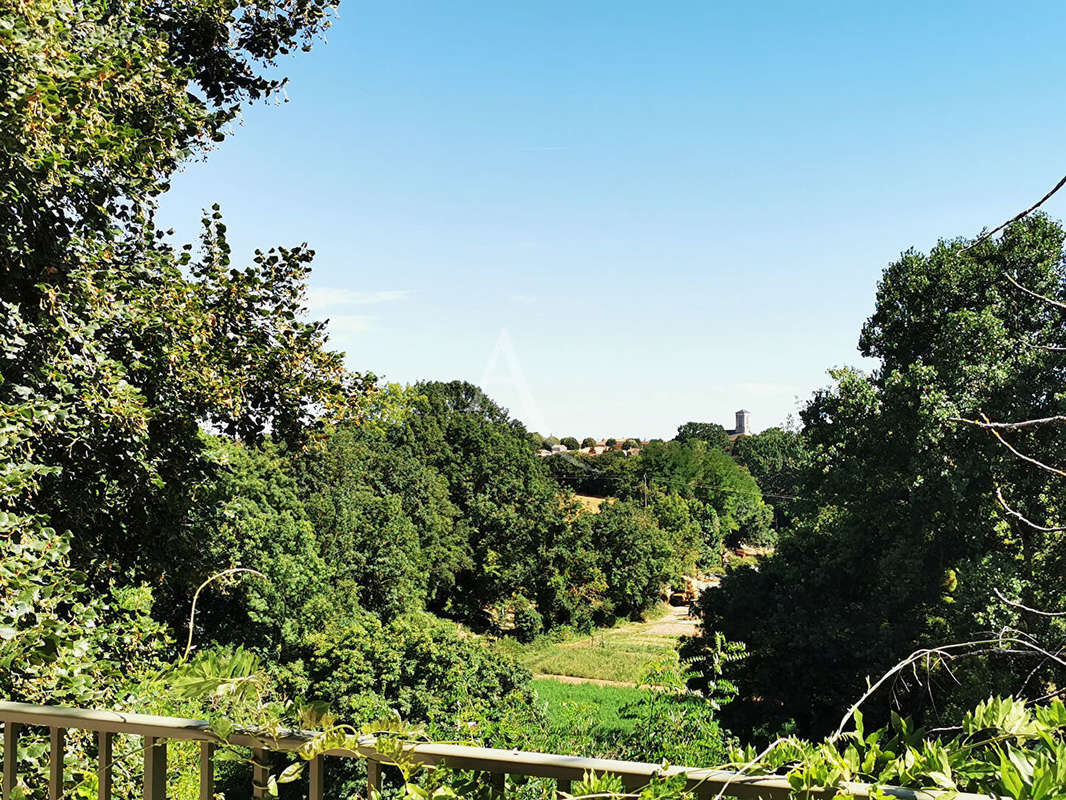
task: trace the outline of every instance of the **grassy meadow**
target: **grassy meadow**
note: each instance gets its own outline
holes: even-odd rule
[[[677,661],[678,632],[669,621],[661,621],[670,611],[670,607],[664,605],[654,609],[645,622],[623,622],[612,628],[598,630],[591,635],[571,633],[541,637],[523,646],[512,640],[501,640],[497,646],[536,675],[557,675],[634,685],[638,684],[650,669],[666,660]]]
[[[643,693],[640,689],[627,687],[603,686],[589,683],[571,684],[549,679],[535,679],[532,684],[537,693],[539,703],[543,704],[553,728],[562,731],[597,729],[606,733],[618,731],[629,732],[633,729],[634,721],[623,716],[623,708],[638,701]]]

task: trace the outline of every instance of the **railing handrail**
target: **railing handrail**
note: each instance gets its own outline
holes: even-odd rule
[[[499,776],[501,786],[505,774],[550,778],[560,781],[580,781],[587,772],[618,774],[628,789],[644,786],[654,776],[686,775],[688,787],[706,798],[724,790],[729,797],[787,798],[794,793],[786,778],[779,776],[750,776],[724,770],[678,766],[664,767],[658,764],[438,743],[410,743],[404,751],[415,762],[430,765],[445,764],[456,769],[484,771]],[[19,725],[47,727],[54,732],[69,729],[89,730],[102,735],[127,734],[143,736],[156,743],[171,740],[199,741],[205,748],[223,742],[206,721],[121,712],[46,706],[0,700],[0,722],[5,723],[5,745],[9,740],[7,730]],[[288,730],[278,733],[240,729],[224,739],[227,743],[263,751],[294,752],[313,739],[314,733]],[[394,759],[377,751],[374,736],[359,737],[357,748],[326,751],[327,756],[366,758],[371,765],[371,781],[379,780],[380,772],[376,766]],[[830,798],[839,796],[868,797],[873,788],[868,784],[847,782],[823,791],[812,791],[804,796]],[[886,795],[906,800],[932,800],[947,793],[894,787],[880,787]],[[987,796],[961,793],[951,795],[959,800],[987,800]],[[5,748],[5,777],[15,775]],[[321,782],[320,763],[312,766],[312,779]],[[4,785],[5,799],[11,787]],[[321,795],[321,784],[313,794]]]

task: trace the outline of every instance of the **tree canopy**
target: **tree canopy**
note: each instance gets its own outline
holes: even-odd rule
[[[1035,531],[1002,514],[994,491],[999,484],[1031,519],[1055,519],[1064,487],[1052,474],[1031,467],[956,418],[1030,419],[1062,414],[1061,353],[1045,346],[1063,341],[1063,318],[1046,303],[1010,284],[1008,275],[1033,291],[1059,299],[1063,285],[1063,230],[1039,215],[1011,226],[998,241],[942,240],[929,254],[908,251],[886,269],[878,288],[876,309],[860,335],[862,353],[881,360],[876,371],[835,370],[833,386],[817,393],[801,413],[810,463],[796,487],[808,499],[776,554],[759,569],[727,576],[719,593],[703,597],[706,629],[749,644],[750,657],[736,667],[742,698],[728,710],[740,727],[793,718],[804,731],[821,732],[862,689],[866,680],[916,649],[971,638],[1010,622],[1035,628],[992,594],[997,587],[1036,607],[1059,609],[1061,533]],[[1017,692],[1015,659],[1003,655],[999,661],[954,667],[959,684],[935,674],[937,708],[941,713],[998,691]],[[1062,433],[1043,428],[1018,432],[1016,442],[1030,452],[1050,452]],[[928,692],[897,693],[896,701],[922,711]],[[1044,693],[1039,663],[1028,665],[1036,671],[1024,691]]]

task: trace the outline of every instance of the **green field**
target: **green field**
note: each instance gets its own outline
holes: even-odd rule
[[[627,640],[622,637],[594,637],[589,641],[562,645],[539,654],[523,659],[522,663],[534,673],[551,674],[606,680],[635,684],[639,683],[652,666],[674,655],[674,639],[661,645]]]
[[[546,713],[554,730],[565,731],[599,729],[604,732],[617,731],[631,732],[634,721],[623,718],[622,707],[636,702],[642,695],[641,690],[627,687],[601,686],[593,684],[568,684],[549,679],[539,679],[532,682],[540,703],[546,706]]]
[[[662,625],[658,623],[665,611],[659,607],[647,622],[627,622],[608,629],[599,629],[593,634],[543,637],[527,645],[520,645],[512,640],[503,640],[497,645],[500,649],[536,674],[560,675],[610,681],[637,685],[652,667],[666,660],[676,663],[678,638],[675,632],[656,632]]]

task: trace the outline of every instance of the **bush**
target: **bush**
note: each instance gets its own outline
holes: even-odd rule
[[[526,601],[514,609],[514,635],[521,643],[529,643],[542,633],[544,627],[543,618],[532,603]]]

